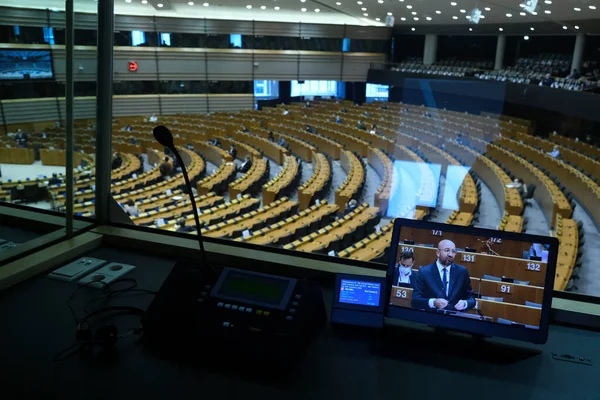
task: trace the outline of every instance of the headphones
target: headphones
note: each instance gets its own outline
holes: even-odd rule
[[[141,334],[141,328],[137,328],[120,335],[117,328],[114,324],[107,324],[95,331],[94,332],[89,321],[99,315],[108,313],[133,314],[142,316],[145,311],[137,307],[125,306],[110,306],[91,311],[78,321],[76,333],[76,343],[82,345],[98,346],[102,349],[113,348],[118,339],[126,337],[134,333]]]

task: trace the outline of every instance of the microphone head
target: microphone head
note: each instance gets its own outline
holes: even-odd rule
[[[169,129],[166,126],[160,125],[153,128],[153,134],[156,140],[162,145],[171,149],[174,147],[173,136]]]

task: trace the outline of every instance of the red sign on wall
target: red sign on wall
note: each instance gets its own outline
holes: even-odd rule
[[[128,68],[130,72],[136,72],[138,69],[138,63],[134,61],[130,61],[129,63],[128,61]]]

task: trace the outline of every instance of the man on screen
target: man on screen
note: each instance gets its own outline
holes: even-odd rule
[[[417,274],[412,271],[412,268],[414,264],[414,253],[411,251],[403,251],[399,261],[396,265],[394,269],[393,280],[393,285],[400,286],[410,286],[415,280]]]
[[[421,268],[413,285],[413,292],[411,304],[413,308],[420,309],[458,311],[465,311],[474,307],[476,303],[474,297],[467,268],[453,263],[456,252],[455,244],[449,240],[443,240],[438,244],[436,262]]]

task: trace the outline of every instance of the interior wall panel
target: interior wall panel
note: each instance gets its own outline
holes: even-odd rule
[[[187,114],[202,114],[208,112],[228,111],[233,112],[241,110],[253,109],[255,101],[253,94],[213,94],[209,95],[133,95],[113,96],[113,116],[149,116],[153,114],[170,115],[182,113]],[[64,121],[66,109],[64,98],[46,98],[42,99],[32,99],[6,100],[2,101],[7,125],[13,124],[46,121],[58,121],[61,117]],[[96,97],[75,97],[74,114],[75,119],[92,119],[96,117]]]
[[[213,50],[198,49],[144,48],[132,50],[128,47],[115,47],[113,71],[115,81],[191,80],[217,80],[232,81],[241,80],[245,81],[265,79],[274,80],[307,79],[317,80],[327,79],[364,82],[371,63],[385,63],[385,54],[361,53],[342,53],[299,51],[257,51],[234,49]],[[96,48],[87,46],[75,46],[75,80],[80,81],[96,81]],[[54,46],[54,64],[57,81],[65,81],[66,56],[63,46]],[[138,62],[138,70],[134,72],[129,71],[128,66],[131,61]],[[208,75],[205,74],[208,65]]]
[[[200,19],[125,15],[115,15],[115,31],[128,31],[135,30],[146,31],[190,33],[259,35],[270,36],[302,36],[316,38],[339,38],[388,40],[391,34],[391,28],[383,27],[366,27],[350,25],[316,24],[253,21]],[[22,9],[10,7],[0,7],[0,25],[48,26],[48,18],[52,27],[65,29],[65,15],[63,11],[54,12],[38,9]],[[75,13],[75,29],[97,29],[97,14]]]

